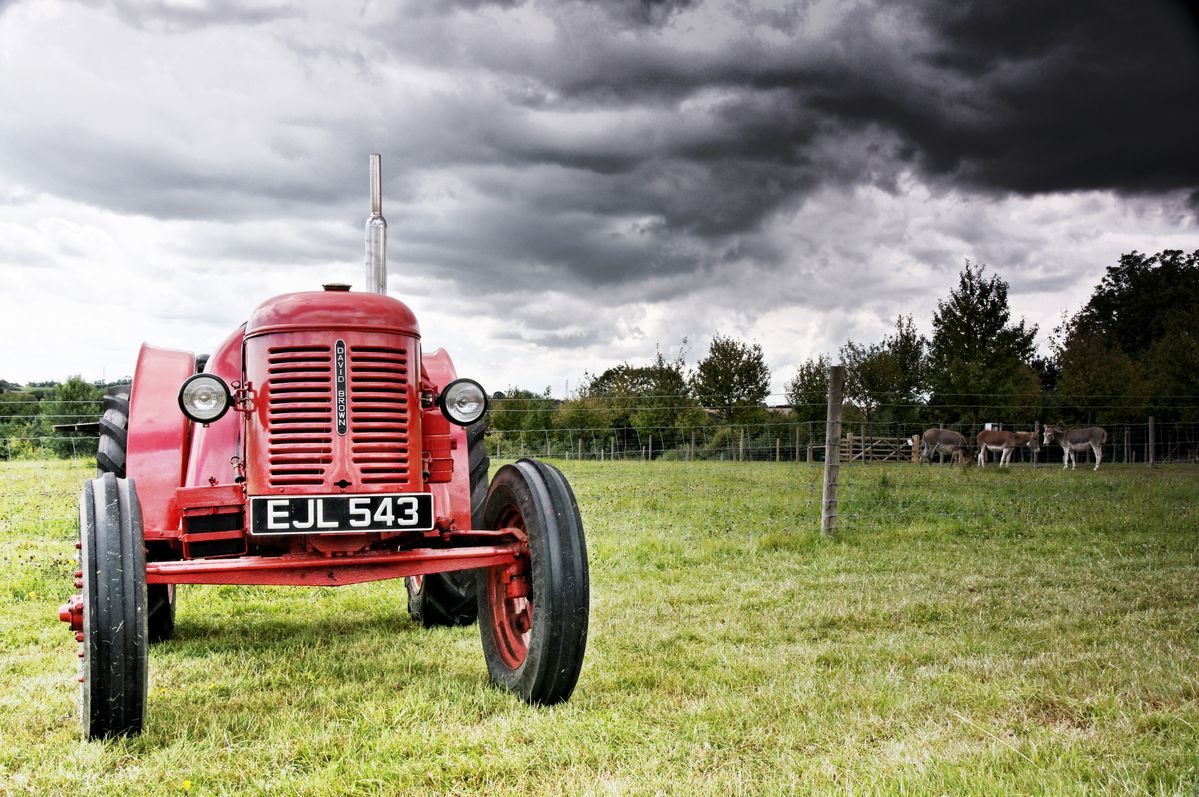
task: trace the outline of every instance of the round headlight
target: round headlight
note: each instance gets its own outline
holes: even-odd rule
[[[467,426],[479,420],[487,410],[487,396],[481,385],[470,379],[457,379],[446,386],[439,398],[439,405],[444,416],[453,423],[462,426]]]
[[[182,412],[193,421],[206,424],[217,420],[225,414],[231,403],[231,394],[225,383],[218,377],[208,374],[197,374],[188,378],[181,386],[178,401]]]

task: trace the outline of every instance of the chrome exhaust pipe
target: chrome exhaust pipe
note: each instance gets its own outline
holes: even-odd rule
[[[387,225],[381,211],[381,154],[371,154],[370,162],[371,214],[366,223],[366,291],[386,295],[387,291],[386,248]]]

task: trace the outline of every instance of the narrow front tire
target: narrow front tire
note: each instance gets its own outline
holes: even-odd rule
[[[80,569],[82,573],[82,613],[81,722],[84,738],[93,739],[132,735],[140,733],[144,720],[148,678],[148,645],[146,571],[141,512],[133,481],[108,473],[85,483],[80,502]]]
[[[581,672],[586,645],[589,615],[589,574],[583,527],[576,500],[564,476],[556,468],[536,460],[524,459],[500,469],[492,481],[484,510],[484,529],[511,529],[526,542],[516,564],[478,571],[478,610],[482,645],[491,681],[531,704],[552,705],[570,698]]]

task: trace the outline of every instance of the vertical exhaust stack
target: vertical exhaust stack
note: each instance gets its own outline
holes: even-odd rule
[[[387,225],[381,210],[381,154],[371,154],[370,161],[371,213],[366,223],[366,291],[386,295],[387,291],[386,280],[387,276],[386,263],[386,239]]]

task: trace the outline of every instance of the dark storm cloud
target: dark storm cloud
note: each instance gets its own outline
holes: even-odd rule
[[[730,16],[728,34],[717,48],[694,49],[653,38],[613,38],[595,26],[596,14],[557,12],[562,44],[528,71],[546,90],[528,92],[537,104],[573,108],[680,104],[708,90],[736,92],[711,112],[723,122],[707,137],[653,153],[653,157],[736,164],[746,159],[772,163],[816,179],[784,179],[784,188],[799,190],[828,175],[810,164],[812,131],[840,132],[890,131],[901,141],[894,154],[937,178],[983,188],[1029,193],[1084,189],[1155,191],[1194,187],[1199,181],[1199,149],[1192,143],[1199,126],[1199,59],[1194,18],[1170,2],[1072,2],[1047,4],[1028,0],[1016,3],[929,3],[894,12],[888,28],[878,24],[885,10],[853,10],[834,24],[823,42],[779,46],[761,39],[750,24],[800,32],[807,17],[802,8],[787,17]],[[598,159],[579,152],[574,165],[601,170],[632,169],[629,153]],[[497,68],[515,68],[505,57],[492,58],[482,49],[484,62]],[[510,154],[571,160],[568,155],[532,150]],[[729,175],[713,170],[711,187],[735,185]]]
[[[1103,188],[1126,194],[1191,188],[1199,183],[1199,149],[1191,140],[1199,125],[1199,64],[1191,21],[1170,3],[1083,2],[1051,4],[933,3],[853,9],[830,21],[805,3],[771,13],[739,5],[722,14],[713,4],[678,4],[638,17],[640,4],[526,3],[552,21],[554,37],[523,47],[510,47],[490,29],[457,28],[449,38],[389,30],[403,56],[427,64],[485,70],[496,78],[510,105],[499,112],[442,116],[455,151],[434,145],[421,159],[448,170],[489,161],[500,168],[471,182],[489,199],[516,207],[462,223],[459,229],[486,230],[474,248],[472,233],[412,231],[439,250],[434,265],[489,255],[508,275],[612,285],[645,275],[702,274],[744,247],[770,262],[786,262],[788,252],[771,252],[755,238],[767,221],[826,186],[874,185],[895,193],[897,175],[905,168],[944,188],[1022,195]],[[543,119],[599,117],[593,135],[580,135]],[[603,237],[604,224],[635,218],[640,235]],[[719,17],[719,35],[670,36],[671,28],[694,29],[713,19]],[[456,140],[464,125],[477,133],[474,142]],[[632,36],[620,32],[635,22],[644,29]],[[609,112],[622,115],[622,122],[602,121]],[[825,26],[817,37],[804,32],[817,24]]]
[[[1199,184],[1199,148],[1194,145],[1199,123],[1199,43],[1195,19],[1181,3],[1156,2],[1128,3],[1119,1],[1047,4],[1025,0],[1014,3],[935,4],[924,15],[941,42],[930,61],[950,74],[976,84],[985,104],[980,120],[953,137],[954,126],[909,127],[910,140],[920,145],[933,171],[963,178],[973,184],[1026,193],[1083,189],[1112,189],[1133,192],[1191,188]]]
[[[874,186],[898,194],[900,175],[908,170],[936,189],[1031,194],[1095,188],[1133,194],[1199,187],[1199,55],[1192,19],[1169,2],[989,2],[829,5],[798,3],[779,9],[758,9],[747,3],[460,0],[452,4],[409,4],[386,19],[332,15],[273,2],[247,6],[223,1],[181,8],[162,2],[112,2],[101,6],[131,28],[191,32],[263,30],[264,55],[278,62],[292,54],[311,90],[296,93],[298,107],[272,106],[252,122],[259,139],[243,142],[231,127],[247,107],[233,103],[194,118],[210,128],[187,137],[138,136],[134,124],[80,132],[73,125],[23,125],[4,130],[0,167],[20,183],[126,213],[197,221],[354,215],[363,194],[364,152],[385,151],[386,205],[395,211],[396,251],[440,274],[478,273],[481,280],[605,286],[661,280],[656,290],[680,289],[674,278],[699,277],[748,259],[767,266],[793,261],[794,253],[762,239],[764,227],[826,187]],[[465,185],[449,211],[424,219],[420,183],[443,178]],[[428,89],[400,91],[422,74],[434,76]],[[163,113],[194,111],[184,96]],[[241,86],[214,95],[218,103]]]

